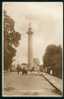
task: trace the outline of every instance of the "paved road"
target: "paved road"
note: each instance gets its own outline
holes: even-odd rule
[[[33,74],[24,75],[22,76],[23,75],[18,76],[17,72],[13,72],[11,73],[6,73],[4,78],[5,78],[4,82],[5,80],[5,87],[4,85],[5,88],[4,93],[5,97],[6,95],[11,96],[21,96],[24,95],[22,96],[28,95],[35,96],[33,95],[38,96],[61,96],[57,94],[55,89],[41,76],[40,76]]]

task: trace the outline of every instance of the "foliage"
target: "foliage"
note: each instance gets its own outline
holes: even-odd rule
[[[51,45],[49,45],[46,49],[46,51],[44,55],[43,60],[44,66],[48,68],[49,67],[51,67],[53,71],[53,74],[56,76],[61,77],[62,75],[62,50],[61,46]]]
[[[4,19],[4,61],[5,65],[4,69],[8,70],[10,68],[12,61],[13,57],[14,57],[16,52],[15,48],[12,47],[13,44],[16,48],[18,46],[20,38],[20,34],[17,32],[15,32],[14,27],[14,22],[12,18],[11,19],[9,15],[8,17],[6,13],[5,12]]]
[[[38,58],[34,58],[33,61],[37,66],[38,64],[39,66],[40,62]]]

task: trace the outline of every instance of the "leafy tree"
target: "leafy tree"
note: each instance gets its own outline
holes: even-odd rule
[[[33,61],[37,66],[38,64],[39,66],[40,62],[38,58],[34,58]]]
[[[12,18],[5,13],[7,12],[4,12],[4,65],[5,63],[4,69],[7,70],[12,67],[9,66],[11,66],[12,60],[15,55],[16,51],[14,47],[12,46],[13,44],[16,48],[18,46],[20,38],[20,34],[17,32],[15,32],[14,28],[14,24],[15,24]]]
[[[48,68],[50,68],[48,67],[52,68],[53,72],[54,75],[58,77],[62,77],[62,50],[61,46],[51,45],[49,45],[46,49],[43,59],[43,65]]]

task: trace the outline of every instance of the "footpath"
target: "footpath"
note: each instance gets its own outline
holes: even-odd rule
[[[44,73],[44,71],[41,75],[54,87],[58,90],[57,91],[61,92],[60,93],[60,95],[63,91],[63,80],[57,77],[47,74],[49,73]]]

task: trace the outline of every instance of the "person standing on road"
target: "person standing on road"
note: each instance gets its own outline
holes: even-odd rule
[[[21,71],[21,68],[18,64],[17,69],[17,71],[18,75],[19,75]]]
[[[27,74],[27,70],[24,66],[22,70],[22,75]]]

